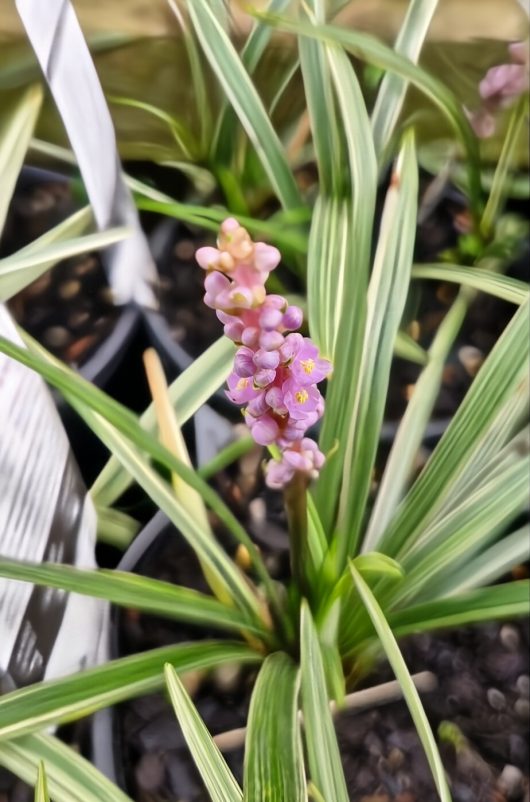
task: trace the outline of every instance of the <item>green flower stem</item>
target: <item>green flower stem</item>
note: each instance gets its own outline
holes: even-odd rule
[[[309,599],[309,584],[306,569],[309,564],[308,543],[307,500],[306,494],[308,481],[306,476],[301,472],[296,472],[293,478],[284,489],[284,501],[287,514],[290,543],[290,559],[292,576],[301,595]]]
[[[525,94],[518,102],[511,115],[508,128],[495,172],[489,197],[480,222],[481,235],[487,240],[491,237],[496,220],[505,198],[507,179],[508,173],[513,162],[514,156],[525,118],[528,112],[528,99]]]

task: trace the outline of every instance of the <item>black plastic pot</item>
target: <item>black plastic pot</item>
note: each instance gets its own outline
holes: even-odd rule
[[[125,772],[123,763],[121,738],[117,728],[114,708],[105,708],[92,716],[91,737],[91,745],[92,761],[102,773],[122,788],[126,786]],[[136,537],[119,562],[117,570],[137,573],[141,573],[142,563],[161,546],[162,540],[169,535],[177,535],[176,530],[164,513],[158,512]],[[108,645],[109,660],[122,656],[119,627],[122,614],[120,608],[112,608],[110,622]]]

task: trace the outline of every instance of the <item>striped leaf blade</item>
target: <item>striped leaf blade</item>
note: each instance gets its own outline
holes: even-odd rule
[[[26,249],[0,260],[0,301],[6,301],[60,261],[93,250],[105,248],[124,239],[130,233],[126,227],[117,227],[104,231],[53,243],[46,246],[37,247],[36,242],[30,252]]]
[[[110,661],[104,665],[89,669],[57,680],[41,682],[7,693],[0,698],[0,740],[10,739],[43,729],[53,724],[65,723],[89,715],[102,708],[162,689],[164,682],[164,665],[170,663],[179,674],[209,669],[227,662],[249,663],[261,660],[261,656],[242,643],[226,641],[202,641],[163,647]]]
[[[337,103],[336,127],[343,134],[348,162],[348,173],[342,195],[320,195],[311,226],[308,263],[308,313],[310,329],[324,355],[332,359],[334,370],[327,391],[327,413],[323,420],[320,443],[325,453],[336,449],[333,459],[328,461],[315,489],[315,500],[325,531],[330,533],[343,470],[347,430],[360,363],[364,325],[377,175],[376,161],[368,116],[358,81],[350,61],[341,49],[327,46],[323,49]],[[327,182],[335,187],[339,180],[330,175]],[[313,92],[320,92],[319,81],[313,81]],[[312,119],[312,127],[324,124],[321,119]],[[320,108],[315,101],[315,112]]]
[[[323,659],[316,631],[307,602],[303,602],[301,613],[300,655],[302,699],[302,707],[304,719],[304,737],[311,780],[327,802],[348,802],[349,798],[341,762],[339,750],[330,709]]]
[[[117,605],[201,625],[212,625],[237,631],[243,628],[254,629],[254,625],[232,607],[225,606],[212,597],[193,590],[170,583],[120,571],[103,569],[88,570],[52,563],[32,563],[0,558],[0,576],[9,579],[14,579],[57,588],[104,599]],[[261,629],[258,625],[255,633],[260,633]]]
[[[530,288],[528,284],[512,277],[507,276],[479,267],[471,267],[442,263],[440,264],[428,264],[414,265],[412,271],[412,279],[432,279],[438,281],[446,281],[460,284],[494,296],[518,305],[522,304],[529,298]]]
[[[0,234],[3,229],[9,205],[33,132],[42,105],[43,91],[40,85],[36,84],[29,87],[17,96],[13,106],[5,116],[0,128],[0,173],[2,188],[0,195]]]
[[[189,748],[212,802],[241,802],[243,794],[219,750],[215,744],[184,686],[171,665],[165,665],[165,677],[168,691],[177,718]]]
[[[528,391],[526,376],[530,344],[527,336],[529,321],[530,302],[526,301],[517,312],[481,368],[448,428],[434,451],[426,467],[405,498],[383,536],[379,548],[394,557],[403,545],[419,536],[453,490],[458,488],[461,477],[472,460],[476,458],[475,471],[479,468],[481,461],[490,458],[488,451],[484,451],[483,446],[489,432],[517,396],[525,398]]]
[[[412,680],[392,630],[370,588],[351,562],[350,568],[355,586],[373,624],[391,666],[401,686],[402,691],[424,749],[441,802],[451,802],[451,797],[440,755],[417,690]]]
[[[298,700],[299,680],[297,667],[286,654],[279,652],[266,657],[253,689],[246,732],[244,771],[244,802],[263,802],[266,798],[270,802],[307,802],[307,796],[298,713]]]
[[[371,118],[375,149],[380,164],[390,142],[402,108],[407,88],[407,82],[397,75],[386,71],[379,89]],[[408,4],[406,14],[394,46],[394,51],[406,57],[413,63],[417,63],[427,32],[438,4],[438,0],[412,0]]]
[[[346,443],[343,475],[337,522],[339,567],[343,566],[348,556],[354,553],[359,541],[383,416],[395,340],[407,298],[416,226],[418,175],[414,141],[411,131],[403,143],[385,203],[367,300],[367,315],[359,377],[355,389],[355,401],[349,413],[348,428],[343,436]]]
[[[403,637],[419,631],[430,631],[501,619],[511,619],[521,616],[528,615],[530,606],[530,580],[523,580],[472,590],[444,599],[438,599],[409,606],[389,614],[389,622],[396,637]]]
[[[37,781],[35,788],[35,802],[50,802],[47,783],[45,768],[43,761],[39,762]]]
[[[29,784],[35,784],[40,764],[45,763],[49,790],[54,802],[133,802],[129,797],[78,753],[53,736],[32,734],[8,741],[0,741],[0,764]]]
[[[187,6],[196,33],[204,53],[223,89],[229,99],[254,147],[272,186],[282,206],[287,209],[296,208],[302,205],[299,193],[280,141],[273,127],[253,84],[234,47],[218,22],[207,0],[199,0]]]

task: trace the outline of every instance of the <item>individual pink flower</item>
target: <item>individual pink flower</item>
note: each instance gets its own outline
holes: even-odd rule
[[[291,417],[297,420],[304,420],[307,416],[316,411],[322,399],[320,392],[314,385],[299,384],[293,377],[284,383],[282,389],[284,396],[284,402]]]
[[[237,404],[245,404],[258,396],[260,392],[260,390],[254,386],[252,378],[247,378],[241,377],[234,372],[232,372],[227,379],[228,389],[226,392],[227,397],[233,402]]]
[[[328,360],[320,358],[318,349],[309,338],[304,338],[303,344],[297,352],[290,367],[294,379],[301,385],[305,385],[317,383],[323,380],[331,371],[331,364]]]

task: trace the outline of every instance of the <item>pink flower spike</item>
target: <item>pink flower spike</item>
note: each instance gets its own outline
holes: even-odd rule
[[[257,242],[254,246],[254,263],[257,269],[261,272],[270,272],[276,268],[280,261],[281,255],[278,249],[263,242]]]
[[[253,360],[254,353],[250,348],[244,347],[239,348],[234,357],[234,372],[241,377],[249,377],[253,376],[256,370],[256,367]]]
[[[290,367],[293,376],[298,383],[304,385],[308,385],[320,382],[331,372],[331,363],[327,360],[319,358],[319,352],[317,348],[309,338],[304,338],[303,345],[297,353]]]

